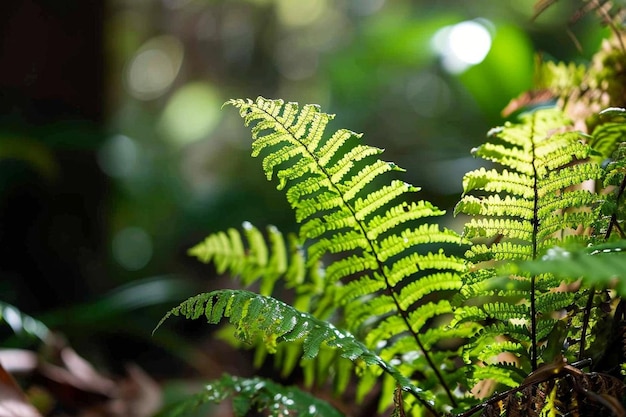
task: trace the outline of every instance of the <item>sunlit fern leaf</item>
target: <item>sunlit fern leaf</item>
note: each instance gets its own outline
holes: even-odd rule
[[[465,225],[465,237],[483,239],[465,254],[476,266],[464,277],[465,283],[454,303],[468,306],[457,309],[454,323],[474,320],[485,322],[487,326],[475,335],[464,354],[467,361],[478,364],[473,370],[475,382],[487,377],[492,368],[480,365],[489,359],[484,354],[497,358],[499,350],[502,355],[514,353],[522,375],[534,369],[543,359],[539,358],[546,340],[556,331],[561,331],[553,317],[573,302],[574,296],[564,291],[555,291],[562,281],[551,275],[539,275],[520,269],[515,273],[499,279],[495,269],[498,263],[511,260],[528,261],[538,258],[557,242],[567,240],[590,241],[590,234],[582,235],[579,231],[591,227],[595,221],[595,206],[600,198],[597,194],[581,186],[584,182],[600,180],[603,169],[589,158],[595,153],[578,132],[568,130],[568,120],[559,109],[548,108],[521,115],[519,123],[508,123],[491,131],[488,142],[473,151],[474,155],[496,164],[495,168],[488,170],[481,168],[467,174],[463,180],[464,194],[454,212],[473,216]],[[508,369],[499,369],[493,379],[509,385],[519,380],[519,374],[514,377]],[[575,280],[577,275],[569,275],[569,282]],[[521,347],[512,352],[511,346]]]
[[[218,404],[232,397],[233,410],[236,417],[244,417],[254,413],[262,413],[267,416],[278,417],[293,415],[304,417],[340,417],[344,415],[326,402],[296,387],[280,385],[270,380],[261,378],[242,378],[225,374],[219,379],[211,382],[204,386],[203,390],[174,405],[159,413],[157,417],[184,417],[193,413],[200,407],[208,403]]]
[[[481,168],[467,174],[464,180],[464,195],[454,212],[484,217],[473,218],[466,224],[467,237],[490,237],[499,236],[520,241],[515,244],[531,247],[530,258],[543,250],[542,242],[557,232],[574,230],[581,224],[591,224],[592,215],[585,212],[567,213],[573,209],[589,207],[597,198],[594,194],[585,190],[576,190],[569,188],[590,180],[597,180],[603,173],[597,164],[575,162],[586,160],[594,151],[580,141],[580,137],[575,132],[553,133],[567,125],[567,121],[557,109],[543,109],[523,116],[519,124],[509,123],[502,128],[493,130],[490,137],[499,141],[502,148],[512,147],[521,151],[501,159],[502,151],[495,155],[492,150],[489,142],[474,151],[475,155],[499,164],[504,168],[488,170]],[[500,249],[511,249],[494,246],[490,251],[497,256]],[[517,254],[525,252],[518,246]],[[506,257],[506,250],[498,255]]]
[[[604,198],[598,210],[600,214],[597,222],[594,226],[600,235],[606,240],[622,239],[626,238],[623,223],[626,218],[626,200],[624,197],[626,190],[626,142],[621,142],[611,156],[611,160],[606,166],[606,172],[603,179],[603,184],[604,188],[603,193]]]
[[[549,61],[542,62],[540,61],[535,69],[536,85],[537,88],[549,88],[556,96],[565,96],[570,93],[574,86],[579,85],[584,80],[586,69],[584,65],[571,62],[569,63]]]
[[[214,263],[218,273],[227,273],[240,277],[244,285],[249,285],[257,280],[261,281],[260,293],[264,295],[271,295],[275,282],[282,277],[288,285],[294,286],[303,282],[306,271],[304,253],[294,237],[286,237],[273,226],[267,227],[267,238],[255,227],[246,221],[243,226],[243,234],[234,228],[230,228],[225,232],[218,232],[210,235],[201,242],[190,249],[188,253],[204,263]]]
[[[394,172],[403,171],[394,164],[378,159],[383,150],[360,143],[361,135],[344,129],[326,136],[325,131],[333,116],[322,112],[319,107],[259,98],[255,100],[232,100],[227,103],[238,108],[246,124],[251,128],[253,140],[253,156],[262,156],[264,170],[269,178],[278,177],[278,189],[284,189],[289,203],[295,211],[297,221],[301,223],[299,235],[307,249],[308,266],[319,261],[323,264],[323,294],[308,308],[316,317],[333,318],[358,336],[365,336],[371,327],[397,315],[401,320],[392,320],[394,337],[390,343],[404,335],[409,336],[425,358],[433,354],[423,349],[419,334],[428,323],[411,312],[419,308],[430,308],[444,320],[450,315],[451,305],[441,309],[433,299],[446,297],[461,286],[460,273],[466,269],[462,258],[447,254],[443,249],[433,252],[433,248],[452,247],[457,251],[460,244],[467,243],[456,233],[428,223],[429,219],[445,213],[426,201],[416,201],[414,195],[420,189],[394,178]],[[448,393],[450,402],[456,402],[451,388],[460,382],[456,379],[448,379],[439,372],[435,363],[426,359],[426,366],[434,367],[433,383]],[[424,279],[427,284],[417,298],[401,291],[408,285]],[[441,331],[434,335],[446,340],[446,333]],[[418,298],[429,300],[422,307]],[[387,405],[391,398],[382,398]],[[407,370],[409,376],[415,370]],[[376,344],[376,340],[366,342]]]

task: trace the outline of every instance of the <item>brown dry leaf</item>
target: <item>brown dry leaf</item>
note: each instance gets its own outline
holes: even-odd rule
[[[46,363],[40,363],[35,373],[34,382],[43,387],[63,406],[77,409],[102,404],[116,396],[116,387],[113,381],[102,376],[85,360],[69,347],[63,347],[59,353],[64,367]]]
[[[127,377],[119,384],[119,397],[110,402],[111,415],[118,417],[148,417],[154,415],[162,407],[162,396],[161,389],[157,383],[145,372],[137,366],[132,364],[127,366]]]
[[[28,402],[26,397],[12,376],[11,376],[0,363],[0,417],[42,417],[40,413],[31,405]]]
[[[501,113],[503,117],[508,117],[515,112],[527,108],[534,106],[543,104],[555,98],[554,95],[548,90],[533,90],[522,93],[517,97],[511,100]]]
[[[37,367],[38,361],[36,353],[29,350],[21,349],[0,349],[0,362],[8,373],[14,374],[19,373],[32,373],[35,369]]]
[[[127,375],[123,378],[114,380],[103,375],[60,338],[56,338],[53,342],[46,345],[50,350],[47,355],[53,362],[42,360],[35,352],[16,349],[0,349],[0,364],[10,364],[9,372],[30,375],[33,385],[28,388],[28,392],[42,393],[56,404],[62,410],[74,410],[71,415],[77,417],[150,417],[160,410],[162,403],[162,394],[160,386],[146,373],[135,365],[127,365]],[[27,398],[8,371],[0,366],[0,417],[43,417],[29,402]]]

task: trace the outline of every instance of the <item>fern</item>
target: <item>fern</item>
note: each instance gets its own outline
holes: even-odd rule
[[[613,107],[602,110],[599,114],[599,121],[594,130],[591,137],[590,144],[596,151],[600,153],[600,157],[604,159],[614,157],[615,160],[623,159],[623,155],[614,155],[620,143],[624,142],[626,135],[626,110],[622,108]]]
[[[273,292],[275,283],[279,279],[284,280],[289,286],[301,288],[306,272],[306,259],[302,249],[294,235],[286,237],[274,226],[267,227],[267,242],[261,231],[248,222],[243,222],[243,234],[236,229],[232,228],[209,235],[200,243],[191,248],[188,253],[204,263],[214,263],[219,274],[227,272],[234,277],[240,277],[243,284],[247,286],[260,280],[260,294],[269,295]]]
[[[523,116],[518,124],[509,123],[502,128],[492,130],[488,136],[491,140],[474,151],[475,155],[498,164],[503,168],[481,169],[468,173],[464,179],[464,194],[454,211],[475,216],[466,223],[465,236],[471,238],[487,238],[488,243],[478,243],[467,252],[467,258],[476,262],[512,260],[528,261],[537,259],[558,241],[587,241],[591,238],[578,232],[594,222],[594,213],[589,209],[599,198],[594,192],[579,188],[581,183],[598,180],[603,172],[599,165],[586,162],[594,153],[578,133],[562,130],[568,122],[558,109],[542,109]],[[525,269],[516,270],[517,274],[503,282],[499,277],[494,267],[471,272],[465,277],[466,289],[461,291],[458,304],[478,304],[467,312],[463,307],[457,310],[457,321],[486,320],[493,322],[478,333],[465,352],[465,360],[480,365],[473,370],[475,383],[488,377],[494,367],[499,371],[491,376],[501,383],[513,387],[521,382],[519,373],[504,370],[497,362],[499,357],[508,357],[523,370],[521,376],[537,368],[542,360],[541,355],[546,343],[559,329],[553,313],[576,303],[578,295],[564,291],[554,291],[562,283],[549,274],[535,274]],[[561,276],[567,283],[575,279],[576,275]]]
[[[203,318],[215,325],[227,317],[241,341],[256,348],[256,364],[260,364],[268,353],[275,353],[277,366],[285,376],[299,363],[307,385],[333,378],[336,390],[345,390],[354,370],[360,376],[355,396],[360,400],[376,386],[380,388],[379,413],[392,408],[394,415],[441,415],[450,409],[468,416],[481,409],[487,415],[558,414],[562,402],[572,398],[587,407],[588,397],[568,397],[569,378],[578,383],[593,383],[585,373],[558,362],[563,357],[571,363],[589,355],[601,359],[604,311],[601,307],[611,301],[607,292],[594,290],[611,286],[623,265],[620,240],[623,211],[624,157],[619,151],[605,169],[599,165],[608,149],[617,148],[618,127],[599,124],[591,136],[574,130],[565,115],[557,109],[541,109],[489,132],[489,141],[472,152],[495,166],[468,172],[463,181],[464,193],[454,212],[470,216],[462,236],[430,222],[445,213],[430,203],[414,199],[418,188],[394,178],[398,166],[378,159],[383,150],[360,144],[361,135],[342,129],[326,136],[326,126],[334,116],[320,112],[319,107],[259,98],[255,100],[231,100],[252,132],[252,154],[262,158],[263,171],[284,191],[300,225],[298,236],[287,238],[271,226],[265,234],[245,222],[242,233],[234,229],[212,234],[189,251],[201,261],[215,263],[218,272],[240,276],[244,286],[260,282],[261,296],[244,290],[223,290],[194,296],[169,312],[158,325],[174,314],[192,319]],[[270,296],[279,279],[296,292],[295,308]],[[230,376],[196,398],[206,401],[232,392]],[[269,406],[262,393],[247,395],[241,410]],[[477,401],[502,386],[511,389],[473,408]],[[605,111],[605,123],[620,123],[620,110]],[[598,386],[591,395],[617,396],[618,391]],[[577,278],[597,287],[578,289]],[[533,401],[532,412],[525,409],[522,401]],[[291,395],[286,387],[277,387],[279,394]],[[597,409],[620,410],[602,403]],[[571,264],[561,269],[564,256]],[[454,255],[465,248],[465,258]],[[599,152],[587,143],[599,145]]]
[[[427,408],[433,410],[424,392],[415,386],[393,366],[382,359],[350,334],[338,329],[329,322],[320,320],[305,312],[300,312],[291,306],[273,298],[256,294],[245,290],[220,290],[194,296],[169,311],[156,327],[155,332],[169,317],[181,315],[188,319],[205,318],[209,323],[216,324],[224,318],[229,318],[230,323],[235,326],[237,336],[245,342],[253,342],[259,337],[263,339],[265,346],[274,351],[278,343],[287,342],[303,341],[303,350],[302,355],[305,360],[317,357],[323,345],[339,350],[341,356],[362,365],[376,366],[388,374],[406,391],[411,393]]]
[[[591,287],[606,288],[613,288],[621,298],[626,296],[626,246],[622,240],[612,244],[598,245],[571,250],[556,246],[550,249],[539,259],[507,264],[501,268],[500,276],[506,276],[523,272],[535,275],[544,274],[551,274],[565,280],[571,277],[582,277],[583,283]]]
[[[439,342],[450,337],[441,328],[427,345],[422,340],[422,333],[427,330],[428,320],[421,320],[419,311],[432,311],[431,319],[452,314],[452,306],[445,302],[429,301],[423,306],[418,304],[428,295],[457,290],[461,284],[459,273],[465,269],[464,261],[441,251],[432,253],[427,249],[435,245],[458,245],[464,242],[456,233],[427,223],[426,219],[445,213],[426,201],[406,201],[418,188],[389,177],[389,173],[401,170],[396,165],[377,159],[382,150],[358,143],[361,135],[342,129],[325,138],[324,133],[327,124],[333,116],[321,112],[317,106],[307,105],[300,108],[297,104],[259,98],[255,101],[233,100],[228,103],[239,108],[246,124],[251,126],[253,141],[253,156],[263,156],[262,164],[268,178],[278,177],[278,189],[283,188],[300,224],[300,237],[307,247],[307,264],[324,263],[324,292],[309,310],[319,318],[344,317],[338,322],[359,337],[370,334],[365,340],[369,348],[378,349],[382,358],[390,361],[400,353],[386,337],[392,332],[407,350],[420,352],[419,360],[405,366],[404,375],[411,375],[416,369],[431,368],[427,378],[443,389],[453,404],[456,400],[450,389],[459,382],[455,373],[443,374],[430,356]],[[419,298],[403,288],[422,280],[429,283]],[[471,333],[470,326],[459,331],[454,336]],[[361,382],[363,391],[371,389],[371,382]],[[382,401],[391,401],[392,393],[387,391]],[[388,332],[372,331],[384,327]]]

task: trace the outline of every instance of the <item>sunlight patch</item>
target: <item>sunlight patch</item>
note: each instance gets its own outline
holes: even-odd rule
[[[461,73],[471,66],[476,65],[482,62],[490,51],[492,42],[492,36],[488,27],[490,22],[481,19],[461,22],[455,25],[445,27],[436,32],[431,41],[433,49],[440,55],[442,64],[446,71],[453,74],[457,74]]]

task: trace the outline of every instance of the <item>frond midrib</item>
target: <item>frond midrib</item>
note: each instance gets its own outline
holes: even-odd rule
[[[379,259],[379,255],[372,240],[368,238],[366,228],[363,221],[358,219],[356,210],[352,207],[344,197],[344,193],[340,189],[334,182],[330,174],[319,161],[315,154],[294,135],[289,128],[285,127],[276,117],[268,112],[264,109],[260,109],[266,114],[278,125],[282,126],[289,135],[292,140],[297,142],[300,146],[306,150],[306,155],[314,161],[328,183],[341,199],[342,205],[348,209],[351,215],[358,226],[359,230],[367,242],[368,247],[376,260],[378,273],[383,277],[386,285],[385,292],[392,298],[397,310],[405,324],[407,330],[415,340],[435,374],[438,380],[445,391],[453,406],[456,406],[456,400],[442,375],[421,340],[418,333],[413,329],[408,312],[403,309],[399,299],[399,295],[395,293],[390,283],[390,279],[385,272],[384,265]]]

